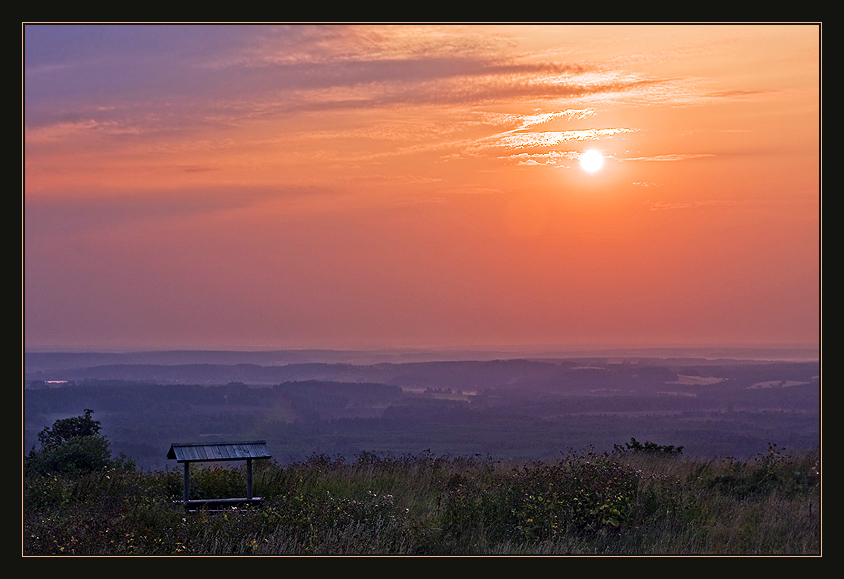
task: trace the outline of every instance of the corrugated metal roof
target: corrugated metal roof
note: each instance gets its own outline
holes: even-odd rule
[[[172,443],[167,455],[167,459],[175,459],[179,462],[237,460],[264,458],[272,458],[264,441],[251,441],[247,442],[226,443],[222,442],[212,443]]]

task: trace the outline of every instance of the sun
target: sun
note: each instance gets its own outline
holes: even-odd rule
[[[601,169],[604,159],[600,152],[594,149],[590,149],[581,154],[579,157],[580,164],[582,169],[589,173],[594,173]]]

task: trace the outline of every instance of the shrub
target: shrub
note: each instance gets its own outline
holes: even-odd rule
[[[31,452],[26,462],[27,469],[31,475],[59,474],[73,475],[82,474],[98,470],[104,470],[112,465],[108,441],[103,436],[79,436],[55,446]]]
[[[443,519],[445,536],[465,548],[465,542],[482,545],[487,543],[555,541],[568,534],[587,534],[611,532],[629,526],[636,496],[637,474],[633,468],[615,461],[608,456],[591,453],[583,456],[573,455],[552,464],[536,463],[482,480],[455,475],[448,483]]]
[[[112,460],[109,441],[99,433],[101,424],[91,418],[92,410],[86,408],[82,416],[57,420],[52,427],[46,427],[38,434],[41,450],[32,449],[25,461],[26,473],[31,476],[53,474],[78,475],[117,466],[133,466],[131,462],[126,460],[122,455],[117,461]]]
[[[682,454],[683,446],[676,447],[672,445],[661,445],[648,441],[644,443],[639,443],[636,439],[631,437],[630,442],[623,445],[614,444],[614,450],[618,453],[641,453],[654,454],[677,455]]]

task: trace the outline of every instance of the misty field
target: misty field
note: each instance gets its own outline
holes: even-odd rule
[[[364,453],[351,461],[319,454],[285,467],[272,460],[254,462],[254,494],[265,499],[262,505],[222,511],[187,512],[180,503],[183,480],[181,470],[145,472],[124,460],[105,470],[76,475],[26,473],[23,496],[23,554],[28,555],[509,555],[565,554],[598,555],[820,554],[820,452],[790,453],[771,444],[767,452],[747,460],[686,458],[676,448],[628,442],[610,453],[582,452],[561,456],[558,460],[522,463],[499,461],[478,456],[461,458],[426,454],[395,456]],[[243,497],[244,470],[210,465],[191,476],[191,497]]]

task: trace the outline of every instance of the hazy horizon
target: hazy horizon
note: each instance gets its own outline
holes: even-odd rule
[[[24,25],[23,50],[22,334],[24,351],[279,350],[568,350],[820,347],[820,317],[820,32],[820,24],[666,25]]]
[[[643,347],[533,346],[509,347],[505,346],[436,348],[432,347],[395,347],[352,349],[318,348],[217,348],[213,349],[175,348],[122,349],[118,348],[67,348],[33,347],[25,349],[24,354],[61,355],[144,357],[143,363],[157,363],[148,356],[166,356],[182,354],[201,358],[168,363],[218,363],[224,364],[247,363],[243,358],[238,360],[237,356],[280,354],[283,360],[260,360],[269,365],[293,363],[344,363],[367,364],[391,361],[397,362],[420,361],[482,361],[505,359],[623,358],[628,359],[725,359],[771,361],[819,361],[821,356],[820,346],[813,344],[797,344],[711,345],[681,345]],[[231,355],[222,360],[216,360],[215,355]],[[131,363],[127,357],[121,363]]]

